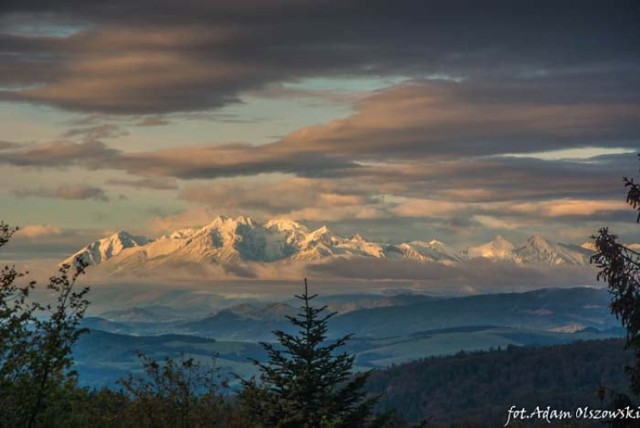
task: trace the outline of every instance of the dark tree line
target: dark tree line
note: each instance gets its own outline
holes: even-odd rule
[[[623,339],[611,339],[541,347],[524,347],[510,346],[501,350],[470,352],[461,352],[452,356],[427,358],[375,371],[371,375],[365,388],[372,394],[383,394],[377,406],[378,411],[394,410],[400,418],[413,423],[426,419],[430,426],[440,427],[461,426],[503,426],[506,420],[507,410],[513,405],[523,406],[532,410],[537,406],[568,410],[574,410],[578,407],[603,408],[598,392],[600,385],[605,384],[616,390],[625,391],[627,381],[624,367],[633,361],[633,353],[623,350]],[[579,426],[584,426],[588,421],[580,421]]]

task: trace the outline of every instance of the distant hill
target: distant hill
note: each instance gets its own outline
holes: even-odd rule
[[[602,332],[619,327],[619,323],[609,311],[610,297],[605,289],[581,288],[565,289],[543,289],[521,293],[503,293],[450,298],[403,294],[392,296],[369,295],[319,296],[317,303],[342,312],[330,321],[330,337],[351,333],[362,339],[408,336],[426,331],[472,326],[491,326],[524,329],[545,332],[572,333],[590,327]],[[175,333],[214,338],[220,340],[264,341],[270,339],[272,330],[291,328],[285,316],[294,314],[297,310],[294,303],[289,301],[285,303],[245,303],[223,309],[197,319],[181,320],[176,316],[164,315],[155,309],[133,308],[129,310],[108,312],[100,317],[89,317],[84,320],[85,327],[117,333],[147,335]]]
[[[569,289],[544,289],[521,293],[510,293],[488,294],[464,297],[431,299],[403,305],[357,310],[336,317],[334,334],[354,332],[358,336],[375,337],[406,335],[426,330],[474,325],[487,325],[515,327],[542,330],[573,331],[588,327],[594,327],[601,330],[616,327],[620,325],[611,314],[609,308],[610,297],[605,289],[581,288]]]
[[[232,373],[240,373],[246,376],[254,375],[254,368],[248,358],[262,358],[263,352],[258,344],[245,342],[223,342],[203,337],[170,334],[155,336],[138,336],[110,333],[98,330],[91,330],[86,334],[81,336],[73,351],[75,362],[74,368],[79,372],[81,384],[95,387],[114,386],[117,379],[131,372],[141,371],[142,367],[137,355],[140,352],[159,360],[169,356],[175,358],[192,357],[201,362],[205,367],[215,364],[228,378],[233,379]]]
[[[140,368],[136,353],[143,352],[159,359],[169,356],[176,358],[184,355],[208,363],[216,356],[216,366],[228,374],[233,373],[246,377],[254,374],[255,369],[248,358],[262,359],[264,355],[257,342],[234,340],[228,332],[215,339],[183,334],[164,334],[155,336],[109,333],[96,329],[110,325],[108,321],[96,322],[94,318],[89,325],[93,325],[88,335],[83,335],[74,351],[82,383],[96,386],[113,383],[116,379]],[[356,356],[356,369],[361,370],[384,367],[430,356],[452,355],[462,350],[469,351],[484,350],[511,345],[544,345],[568,343],[580,340],[607,338],[621,335],[611,331],[586,330],[574,333],[561,333],[492,326],[468,326],[426,331],[411,335],[382,338],[353,338],[343,350]],[[257,333],[263,340],[272,342],[274,337],[270,330]],[[293,332],[291,327],[283,324],[286,329]]]
[[[507,410],[513,405],[533,410],[536,406],[575,411],[577,407],[588,406],[593,409],[607,409],[608,404],[600,401],[598,395],[599,386],[604,385],[620,392],[626,392],[628,383],[624,367],[634,361],[632,352],[624,351],[623,340],[611,339],[537,348],[509,346],[505,349],[487,352],[461,353],[451,357],[425,359],[373,372],[366,387],[370,393],[383,394],[379,403],[379,410],[395,409],[400,417],[412,422],[428,419],[431,426],[504,426],[507,416]],[[586,426],[586,421],[579,421],[576,426]]]

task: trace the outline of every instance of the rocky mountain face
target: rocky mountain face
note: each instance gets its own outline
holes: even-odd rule
[[[409,259],[421,262],[434,262],[446,264],[458,264],[476,258],[520,264],[551,265],[588,265],[592,251],[584,247],[553,243],[538,235],[531,236],[525,243],[515,245],[499,236],[487,243],[458,252],[437,240],[391,243],[378,243],[370,241],[359,235],[348,238],[336,234],[325,226],[312,231],[303,225],[289,219],[275,219],[261,224],[248,217],[229,218],[220,216],[204,227],[181,229],[155,239],[134,236],[123,231],[89,244],[62,262],[73,263],[78,257],[91,266],[103,264],[122,270],[144,266],[153,267],[168,263],[227,264],[236,262],[281,263],[313,262],[338,257],[347,258],[352,257]]]

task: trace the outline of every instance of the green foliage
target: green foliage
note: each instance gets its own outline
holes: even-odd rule
[[[618,242],[619,237],[605,227],[600,229],[598,235],[593,237],[597,251],[592,260],[599,270],[598,279],[602,279],[608,283],[609,290],[612,295],[611,310],[627,330],[626,346],[634,349],[636,360],[634,365],[627,368],[630,378],[630,384],[632,391],[636,394],[640,394],[640,254],[626,247]],[[624,177],[624,183],[628,190],[626,201],[634,209],[640,211],[640,186],[631,178]],[[640,222],[640,213],[636,221]]]
[[[234,417],[231,405],[219,391],[223,387],[227,386],[225,381],[220,381],[214,362],[210,368],[204,367],[194,359],[181,357],[180,361],[168,357],[161,363],[143,354],[138,354],[144,369],[144,375],[131,374],[126,378],[119,381],[130,401],[122,416],[136,426],[166,426],[179,427],[232,426]]]
[[[306,278],[304,294],[294,296],[303,302],[296,317],[287,316],[290,322],[300,329],[296,335],[279,330],[274,332],[279,344],[261,343],[269,358],[265,364],[254,361],[261,371],[260,383],[254,379],[244,382],[244,388],[239,397],[244,414],[250,417],[252,425],[260,426],[297,427],[343,427],[364,426],[371,418],[371,411],[378,397],[368,399],[362,389],[369,375],[365,373],[354,375],[352,371],[354,356],[337,351],[350,340],[350,334],[340,338],[331,343],[327,343],[327,321],[336,314],[326,312],[326,306],[315,308],[310,303],[317,295],[308,296]]]
[[[89,291],[86,287],[77,292],[74,286],[77,279],[85,271],[80,263],[70,275],[71,267],[67,265],[61,267],[58,273],[50,278],[46,289],[55,297],[55,303],[43,304],[29,300],[35,285],[33,281],[21,286],[16,283],[25,274],[17,272],[14,266],[5,266],[0,273],[0,415],[2,422],[10,426],[25,426],[30,427],[54,423],[52,417],[61,412],[52,412],[70,402],[70,396],[76,393],[76,373],[71,370],[73,346],[84,330],[78,327],[89,302],[84,298]],[[14,230],[4,223],[0,223],[0,248],[8,243]]]
[[[452,356],[426,358],[372,372],[365,388],[372,394],[382,394],[376,409],[384,411],[393,409],[400,418],[413,423],[428,420],[431,426],[504,426],[509,406],[518,405],[533,410],[537,406],[568,410],[586,406],[595,409],[603,407],[597,393],[600,385],[605,384],[614,389],[625,391],[627,382],[623,367],[633,361],[632,353],[623,349],[623,339],[608,339],[542,347],[522,347],[510,346],[501,350],[469,352],[461,352]]]
[[[40,307],[27,301],[35,285],[34,281],[19,287],[15,282],[25,274],[16,271],[15,266],[5,266],[0,273],[0,389],[0,394],[5,390],[6,386],[14,381],[24,367],[28,345],[33,339],[33,332],[29,325],[34,318],[34,313]],[[0,248],[8,242],[15,230],[0,221]],[[0,411],[4,410],[2,407],[3,399],[0,403]]]

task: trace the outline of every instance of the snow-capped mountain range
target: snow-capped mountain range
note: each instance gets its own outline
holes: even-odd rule
[[[313,231],[292,220],[276,219],[260,224],[248,217],[229,218],[220,216],[204,227],[181,229],[155,239],[135,236],[123,231],[89,244],[62,262],[72,264],[78,257],[90,265],[105,265],[117,271],[143,267],[157,267],[167,263],[196,263],[221,265],[239,262],[276,263],[315,262],[337,257],[347,258],[352,257],[408,259],[423,262],[434,262],[452,265],[479,258],[523,264],[548,265],[588,265],[592,251],[582,247],[551,242],[538,235],[532,236],[523,243],[516,246],[499,236],[486,244],[468,248],[459,253],[438,240],[394,243],[376,243],[357,235],[348,238],[335,234],[325,226]]]

